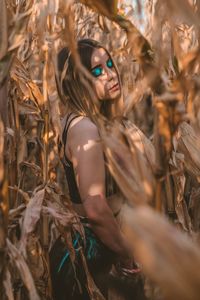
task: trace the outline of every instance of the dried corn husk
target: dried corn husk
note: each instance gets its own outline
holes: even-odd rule
[[[177,151],[183,154],[184,156],[184,163],[187,170],[199,180],[200,172],[200,160],[199,155],[200,139],[198,135],[197,135],[192,127],[192,126],[185,122],[180,125],[179,130],[177,136]]]
[[[41,297],[48,300],[51,296],[51,289],[49,281],[48,251],[59,234],[63,234],[73,262],[75,257],[70,230],[77,230],[84,237],[83,229],[68,199],[58,187],[57,182],[67,194],[67,186],[62,168],[59,162],[57,139],[61,133],[60,116],[66,112],[56,92],[54,56],[62,46],[67,44],[76,60],[84,84],[92,91],[85,77],[89,80],[90,76],[81,65],[76,49],[76,39],[90,37],[98,40],[110,50],[119,67],[126,101],[125,110],[120,113],[137,123],[116,121],[105,125],[100,116],[91,116],[99,127],[108,160],[108,165],[121,190],[135,210],[125,213],[124,222],[130,215],[129,230],[135,252],[143,266],[144,271],[156,284],[156,293],[152,293],[152,300],[165,299],[198,299],[199,289],[199,280],[198,267],[199,263],[198,246],[184,236],[164,219],[146,206],[150,203],[167,212],[173,212],[177,223],[190,235],[195,234],[197,241],[199,233],[199,139],[200,110],[199,101],[199,1],[146,1],[148,7],[143,15],[143,2],[139,1],[134,8],[123,1],[49,1],[1,1],[0,24],[0,86],[10,75],[7,102],[0,100],[1,113],[0,132],[0,181],[4,181],[3,190],[3,203],[0,207],[1,218],[0,231],[2,253],[0,271],[4,271],[4,287],[0,288],[0,293],[6,294],[9,299],[16,297],[20,300],[28,297],[22,286],[26,286],[30,298],[34,299],[38,297],[33,281]],[[86,274],[91,298],[103,299],[96,287],[89,273],[83,256],[82,261]],[[142,28],[137,27],[140,22],[135,12],[139,12],[144,22]],[[13,296],[12,287],[21,283],[19,290]],[[186,117],[190,119],[192,125],[181,123]],[[8,255],[8,267],[4,269],[6,252]],[[5,236],[8,235],[8,253],[5,247]],[[149,141],[140,130],[141,128],[154,142]],[[13,271],[13,266],[19,270],[18,276]],[[87,103],[90,112],[93,104]],[[21,227],[20,244],[18,234]],[[7,113],[9,117],[5,124]],[[26,264],[24,256],[28,258]]]

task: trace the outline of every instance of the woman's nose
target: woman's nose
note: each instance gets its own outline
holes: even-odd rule
[[[108,80],[112,80],[114,76],[115,72],[111,69],[107,67],[106,70],[107,78]]]

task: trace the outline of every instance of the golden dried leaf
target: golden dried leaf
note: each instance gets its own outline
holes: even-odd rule
[[[108,160],[108,166],[119,187],[130,203],[138,205],[147,202],[152,202],[155,181],[151,167],[153,166],[155,159],[155,155],[153,147],[150,143],[145,142],[145,138],[138,128],[127,123],[127,130],[124,129],[124,134],[122,127],[118,124],[116,122],[110,132],[104,129],[102,137],[105,147],[106,156]],[[148,162],[151,161],[151,164]]]
[[[2,120],[0,116],[0,182],[3,182],[4,176],[4,125]]]
[[[29,294],[30,300],[40,300],[40,299],[36,290],[34,282],[30,271],[26,262],[24,258],[17,248],[7,239],[7,245],[8,249],[9,257],[12,261],[18,270],[20,276],[23,282],[27,289]]]
[[[195,132],[192,127],[192,126],[185,122],[181,123],[180,125],[178,134],[178,138],[177,143],[178,141],[177,149],[180,153],[184,154],[184,163],[187,170],[192,174],[199,180],[200,180],[200,158],[199,154],[200,144],[200,140],[199,136],[195,134]]]
[[[4,56],[5,56],[7,52],[8,42],[8,32],[7,13],[6,2],[5,0],[1,0],[0,3],[0,8],[1,6],[0,13],[0,62]]]
[[[143,272],[148,275],[148,277],[161,287],[167,299],[174,300],[180,299],[185,300],[198,300],[200,291],[200,276],[199,272],[200,264],[200,256],[199,247],[187,236],[181,232],[168,222],[164,217],[147,207],[139,207],[132,210],[129,208],[124,209],[124,218],[127,219],[128,224],[126,230],[133,247],[134,253],[137,260],[141,263]]]
[[[97,287],[88,269],[87,263],[84,255],[82,251],[82,249],[80,252],[83,265],[84,270],[85,270],[87,281],[87,285],[88,291],[90,295],[91,299],[100,300],[105,300],[104,296],[101,293]]]
[[[6,297],[7,295],[8,300],[14,300],[13,287],[12,289],[11,275],[8,269],[6,269],[5,274],[5,278],[3,282],[4,287],[6,292]]]
[[[44,189],[36,190],[34,191],[33,195],[30,200],[28,204],[26,209],[22,226],[22,232],[21,236],[20,245],[21,250],[25,255],[26,251],[26,246],[28,235],[33,232],[38,221],[39,221],[42,208],[42,204],[44,200],[45,194],[45,189],[43,188]]]
[[[89,1],[84,0],[80,0],[80,2],[99,12],[99,13],[109,17],[109,16],[113,16],[117,14],[117,0],[111,0],[105,1],[107,0],[97,0],[93,1],[89,0]]]

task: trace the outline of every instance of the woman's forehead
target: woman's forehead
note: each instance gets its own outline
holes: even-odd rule
[[[104,48],[95,48],[92,54],[91,61],[91,66],[92,68],[96,65],[100,64],[106,61],[107,61],[107,60],[109,57],[107,53]]]

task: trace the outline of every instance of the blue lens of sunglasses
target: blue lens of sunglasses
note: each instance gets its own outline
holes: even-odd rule
[[[97,77],[101,75],[102,73],[102,68],[98,67],[92,70],[92,72],[93,76]]]
[[[107,62],[107,66],[110,68],[114,67],[113,66],[113,62],[110,58]]]

